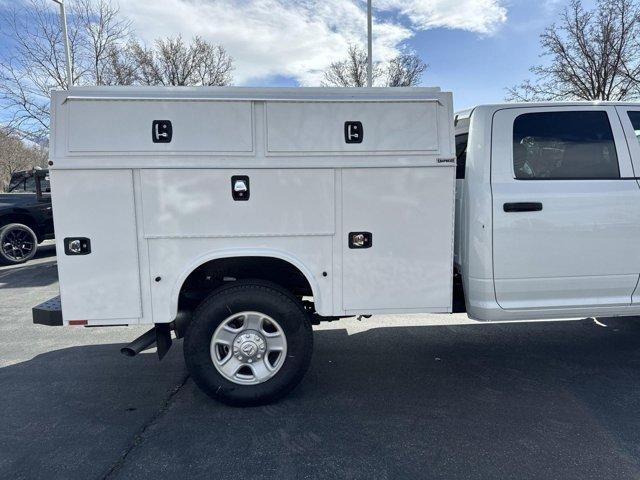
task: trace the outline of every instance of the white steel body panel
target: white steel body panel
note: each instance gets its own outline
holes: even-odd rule
[[[332,281],[332,237],[264,237],[259,239],[253,238],[237,238],[231,246],[228,239],[214,238],[169,239],[154,239],[149,241],[149,252],[152,269],[152,276],[161,276],[164,281],[152,283],[153,319],[173,318],[176,314],[180,289],[188,275],[201,265],[211,260],[238,257],[268,257],[282,259],[297,267],[306,277],[312,288],[315,302],[321,315],[334,315],[332,307],[332,294],[330,286]],[[327,277],[322,276],[323,271],[327,271]]]
[[[453,212],[455,168],[396,168],[392,169],[356,169],[344,170],[342,176],[343,232],[373,232],[373,247],[361,250],[348,248],[347,243],[343,244],[343,292],[344,310],[349,311],[396,309],[441,312],[451,312],[452,262],[442,259],[451,259],[453,246],[451,230],[439,230],[438,225],[451,225]]]
[[[233,257],[268,257],[282,259],[297,268],[310,284],[317,313],[326,316],[376,312],[451,311],[451,252],[453,241],[454,149],[452,138],[452,97],[435,89],[264,89],[78,88],[70,92],[54,92],[52,145],[54,213],[58,240],[63,316],[70,319],[88,319],[90,325],[113,324],[118,317],[125,323],[166,323],[176,318],[181,288],[191,272],[208,261]],[[92,254],[76,257],[64,255],[61,239],[74,236],[91,237]],[[356,253],[347,248],[348,233],[357,227],[375,234],[374,248]],[[231,176],[244,174],[250,178],[250,200],[239,202],[231,198]],[[167,144],[152,143],[152,120],[171,120],[174,138]],[[364,143],[347,145],[344,139],[344,122],[361,121],[364,127]],[[88,294],[104,296],[97,308]],[[412,278],[402,278],[400,271],[410,266]],[[73,206],[80,200],[84,204],[78,215]],[[124,232],[127,241],[117,242],[119,232]],[[84,184],[81,196],[73,187]]]
[[[57,232],[56,239],[61,296],[63,300],[63,317],[66,323],[70,320],[84,320],[109,323],[134,323],[142,316],[139,268],[132,172],[128,170],[95,171],[87,170],[51,171],[52,190],[56,191],[53,201],[55,227]],[[64,256],[64,237],[86,237],[91,239],[91,254],[82,256]]]
[[[440,150],[440,142],[438,124],[438,102],[398,102],[329,102],[320,104],[303,102],[267,102],[267,151],[274,154],[285,153],[319,154],[338,153],[351,155],[366,152],[377,155],[400,152],[422,154],[426,152],[437,154]],[[360,120],[368,127],[360,144],[346,144],[344,138],[344,119]],[[443,142],[448,143],[446,136]],[[444,132],[449,131],[448,125]]]
[[[297,236],[318,235],[331,236],[335,233],[334,208],[334,171],[317,169],[255,170],[198,169],[194,170],[145,170],[141,171],[143,205],[145,213],[144,230],[146,238],[167,237],[234,237]],[[250,177],[251,196],[249,201],[236,202],[230,196],[231,186],[230,180],[234,175],[246,175]],[[292,208],[293,204],[302,201],[304,208]]]
[[[248,153],[253,151],[252,102],[221,102],[166,100],[141,100],[111,101],[72,98],[67,100],[69,112],[68,137],[67,143],[69,155],[94,153],[112,155],[126,155],[151,153],[174,154]],[[152,143],[152,121],[166,119],[172,120],[175,140],[170,143]]]

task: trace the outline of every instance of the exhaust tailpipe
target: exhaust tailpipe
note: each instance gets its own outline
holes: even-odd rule
[[[149,348],[156,343],[156,328],[154,327],[131,342],[120,350],[123,355],[131,357],[135,356],[141,352]]]

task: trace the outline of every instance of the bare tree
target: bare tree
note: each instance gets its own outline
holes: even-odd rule
[[[390,87],[404,87],[419,85],[423,72],[427,69],[427,65],[415,54],[401,54],[390,61],[386,68],[386,85]]]
[[[18,135],[6,129],[0,129],[0,191],[5,191],[13,173],[23,170],[28,170],[37,167],[45,166],[47,157],[47,152],[46,148],[35,144],[28,146],[22,141]]]
[[[135,54],[135,50],[137,43],[135,40],[131,40],[123,47],[111,46],[107,52],[107,57],[109,77],[109,84],[116,85],[132,85],[138,82],[140,69]]]
[[[156,40],[153,48],[144,47],[138,42],[133,43],[129,47],[137,69],[137,82],[146,85],[196,86],[221,86],[228,85],[232,82],[233,61],[221,45],[215,45],[197,37],[189,44],[185,43],[181,36]]]
[[[10,126],[32,134],[33,139],[40,139],[48,136],[49,120],[49,95],[52,88],[66,88],[68,83],[65,72],[63,43],[58,14],[52,3],[46,0],[28,0],[27,7],[20,5],[7,9],[0,20],[6,27],[0,34],[0,38],[10,46],[8,57],[0,61],[0,102],[4,108],[0,118]],[[130,22],[118,19],[119,9],[109,0],[74,0],[68,3],[69,13],[69,35],[73,69],[74,84],[115,84],[116,76],[110,73],[112,61],[111,56],[129,36]]]
[[[367,84],[367,71],[368,55],[363,49],[355,45],[349,45],[346,60],[332,62],[324,74],[324,79],[322,83],[323,86],[347,87],[365,87]],[[379,62],[374,62],[373,67],[373,79],[375,80],[380,77],[381,71]]]
[[[212,86],[224,86],[232,84],[233,61],[222,45],[214,45],[204,41],[196,36],[195,42],[197,47],[199,58],[195,75],[197,85]]]
[[[416,54],[401,54],[385,64],[374,62],[373,67],[373,77],[374,85],[382,85],[392,87],[399,87],[414,86],[419,84],[423,73],[427,69],[427,65]],[[365,50],[355,45],[349,45],[346,59],[331,63],[325,72],[322,86],[346,87],[365,87],[367,83],[367,68],[368,56]]]
[[[75,0],[72,12],[81,32],[82,64],[86,64],[82,82],[98,85],[105,85],[118,84],[118,76],[113,70],[113,56],[122,50],[122,45],[131,35],[131,21],[120,18],[119,7],[109,0]]]
[[[543,57],[549,57],[549,64],[534,66],[531,70],[536,78],[509,89],[507,99],[512,101],[571,100],[624,100],[637,98],[640,94],[640,10],[635,0],[598,0],[594,10],[585,10],[580,0],[573,0],[561,15],[559,24],[550,25],[540,37]]]

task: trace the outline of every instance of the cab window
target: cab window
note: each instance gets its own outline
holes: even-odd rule
[[[640,111],[629,111],[628,114],[635,132],[636,137],[640,143]]]
[[[12,193],[19,192],[23,192],[25,189],[25,181],[24,177],[18,177],[20,178],[13,177],[12,178],[8,187],[5,191]]]
[[[30,176],[25,179],[25,185],[24,189],[26,192],[35,193],[36,191],[36,181],[34,176]]]
[[[6,192],[13,193],[23,192],[32,193],[36,193],[36,178],[32,175],[14,175],[11,180]]]
[[[606,111],[563,111],[522,114],[515,119],[513,134],[513,158],[515,178],[523,180],[620,179],[617,153],[612,130]]]
[[[456,158],[457,164],[456,179],[465,179],[466,162],[466,158],[468,138],[468,133],[463,134],[455,136],[456,150]]]

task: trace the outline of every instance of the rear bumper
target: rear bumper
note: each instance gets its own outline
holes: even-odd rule
[[[63,321],[60,296],[57,296],[40,304],[32,309],[32,315],[33,323],[36,324],[50,326],[63,326]]]

